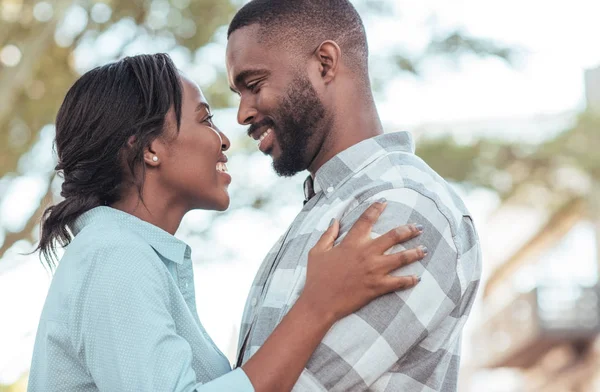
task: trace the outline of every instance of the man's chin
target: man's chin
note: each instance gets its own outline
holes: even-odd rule
[[[274,161],[273,150],[272,148],[263,152],[261,151],[265,156],[270,156]]]
[[[280,159],[274,158],[273,161],[273,168],[277,175],[281,177],[292,177],[306,169],[297,166],[298,162],[297,161],[287,162]]]
[[[281,150],[276,142],[275,144],[274,142],[273,146],[264,152],[264,155],[270,156],[272,158],[273,162],[275,162],[281,159]]]

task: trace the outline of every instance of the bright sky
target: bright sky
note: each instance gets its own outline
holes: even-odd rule
[[[492,1],[472,0],[435,0],[413,1],[401,0],[395,2],[401,15],[400,21],[391,19],[385,23],[378,22],[369,27],[370,44],[373,52],[385,51],[391,42],[412,43],[417,49],[427,42],[427,35],[423,33],[422,23],[430,18],[431,10],[435,10],[441,28],[450,30],[463,25],[465,31],[476,36],[492,38],[506,44],[514,44],[525,48],[528,53],[512,68],[497,59],[468,59],[462,62],[460,72],[455,72],[445,64],[435,63],[429,65],[425,79],[404,78],[391,82],[387,101],[379,107],[389,123],[400,125],[517,116],[559,112],[581,108],[584,104],[583,70],[600,65],[600,53],[598,49],[600,2],[592,0],[554,1],[532,0],[523,1],[515,0]]]
[[[439,61],[428,63],[423,79],[404,77],[389,81],[387,91],[378,103],[384,123],[392,130],[425,123],[472,121],[480,119],[518,117],[577,110],[583,107],[583,70],[600,64],[600,53],[597,40],[600,35],[600,2],[593,0],[548,1],[486,0],[425,0],[417,1],[397,0],[395,4],[401,15],[401,20],[366,20],[372,54],[382,54],[394,43],[401,43],[409,50],[418,50],[429,38],[422,24],[431,18],[431,11],[435,9],[440,29],[451,29],[460,26],[474,35],[496,39],[502,43],[520,45],[529,51],[514,69],[495,59],[465,59],[457,70],[448,69],[448,64]],[[299,209],[301,197],[296,179],[289,181],[289,197],[284,198],[289,204],[274,214],[245,211],[236,212],[211,229],[211,249],[206,250],[207,243],[191,243],[197,255],[206,255],[210,250],[209,261],[200,262],[196,269],[196,286],[200,318],[215,341],[227,354],[232,355],[232,338],[239,322],[248,287],[262,258]],[[0,384],[13,381],[28,365],[38,318],[48,285],[48,278],[35,257],[25,258],[12,252],[0,264],[0,314],[8,315],[9,323],[0,322]],[[13,194],[0,207],[1,219],[18,229],[19,223],[17,217],[25,215],[34,208],[28,196],[42,188],[34,178],[41,173],[34,170],[34,177],[22,179],[9,190]],[[230,168],[234,178],[250,174],[262,179],[259,189],[267,189],[275,180],[267,157],[252,157],[250,168],[247,160],[238,161],[233,157]],[[496,200],[493,196],[480,193],[466,198],[480,224],[480,234],[485,234],[485,218]],[[241,132],[234,124],[233,111],[217,113],[217,120],[225,131]],[[206,213],[199,212],[188,215],[186,227],[202,226]],[[264,230],[257,236],[257,226]],[[220,54],[223,48],[212,48]]]

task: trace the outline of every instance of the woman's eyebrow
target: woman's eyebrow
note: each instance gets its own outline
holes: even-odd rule
[[[202,102],[196,107],[195,111],[198,112],[202,110],[203,108],[207,110],[209,113],[211,112],[210,107],[207,103],[203,102]]]

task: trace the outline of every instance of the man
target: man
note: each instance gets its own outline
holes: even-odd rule
[[[311,173],[305,184],[306,201],[304,207],[287,232],[267,256],[254,281],[245,310],[240,337],[240,365],[255,353],[298,297],[305,282],[307,254],[334,217],[341,222],[341,237],[372,202],[381,198],[387,199],[388,207],[374,228],[373,235],[377,236],[400,224],[413,223],[421,225],[424,233],[416,240],[428,247],[429,253],[422,262],[405,268],[397,273],[419,275],[423,280],[414,289],[385,296],[374,301],[358,312],[338,322],[329,332],[310,360],[295,387],[294,391],[456,391],[459,365],[461,332],[474,300],[480,277],[481,256],[477,235],[467,209],[449,185],[415,155],[411,136],[406,133],[384,134],[371,91],[368,74],[368,52],[364,27],[358,13],[347,0],[254,0],[244,6],[233,19],[228,31],[227,65],[231,89],[241,96],[238,122],[249,126],[249,135],[258,141],[258,148],[273,158],[274,169],[282,176],[291,176],[306,169]],[[405,247],[417,245],[409,242]]]

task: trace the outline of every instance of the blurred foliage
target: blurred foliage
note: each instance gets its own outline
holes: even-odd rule
[[[152,37],[172,38],[172,47],[181,46],[193,52],[211,41],[216,29],[226,23],[235,11],[234,5],[225,0],[211,0],[193,1],[183,0],[161,1],[109,1],[105,2],[60,0],[52,3],[43,3],[48,7],[40,7],[41,2],[22,0],[2,0],[2,32],[0,36],[0,48],[9,44],[17,46],[21,53],[21,60],[16,67],[0,66],[0,173],[16,172],[19,157],[31,148],[37,139],[37,133],[43,125],[52,123],[59,106],[67,90],[78,76],[78,72],[74,69],[74,52],[82,41],[97,39],[117,24],[126,21],[134,21],[136,28],[135,39],[145,36]],[[73,21],[73,17],[79,17],[84,23],[83,28],[75,28],[70,33],[60,26],[82,23]],[[124,45],[114,58],[120,57],[128,45]],[[156,20],[166,15],[165,23],[160,23]],[[224,100],[216,97],[210,97],[216,102]],[[72,13],[75,8],[80,14]]]
[[[581,115],[574,127],[541,144],[511,143],[502,140],[482,139],[471,145],[462,145],[450,137],[419,140],[417,153],[445,178],[468,185],[487,187],[498,192],[503,199],[514,198],[517,202],[530,203],[545,203],[552,208],[573,197],[587,194],[593,182],[600,181],[600,156],[597,152],[597,148],[600,144],[600,116],[589,111]]]
[[[585,172],[591,177],[596,180],[600,180],[600,155],[597,150],[600,145],[600,114],[589,112],[582,115],[576,127],[542,146],[538,154],[538,159],[552,160],[561,165],[575,166]]]
[[[431,55],[440,54],[444,55],[451,54],[457,55],[464,54],[474,54],[481,57],[492,56],[498,57],[510,63],[517,56],[520,51],[515,48],[510,48],[502,46],[488,40],[470,36],[459,30],[436,37],[432,40],[427,49],[427,53]]]
[[[0,0],[0,50],[7,45],[14,45],[20,50],[20,60],[16,66],[8,66],[0,62],[0,179],[15,177],[22,174],[17,167],[21,157],[31,149],[39,139],[39,132],[42,126],[53,123],[57,111],[68,89],[79,75],[75,62],[75,52],[84,44],[96,41],[120,25],[133,25],[136,29],[130,40],[124,39],[121,46],[111,58],[102,58],[103,63],[122,57],[134,45],[136,40],[157,39],[168,43],[164,51],[176,48],[183,48],[192,53],[213,41],[214,32],[232,17],[236,9],[234,3],[226,0],[98,1],[83,1],[60,0],[52,2],[40,2],[29,0]],[[7,234],[0,249],[0,257],[17,240],[30,237],[41,211],[42,205],[20,232]],[[209,87],[206,92],[213,106],[222,106],[228,102],[230,92],[222,89]],[[224,75],[213,82],[219,86],[225,83]],[[0,192],[0,202],[4,195]]]
[[[43,126],[53,123],[58,108],[67,90],[81,73],[89,68],[147,48],[167,52],[178,49],[195,66],[205,66],[197,62],[205,60],[211,64],[223,63],[223,59],[208,59],[199,53],[210,44],[219,41],[219,34],[242,2],[237,0],[145,0],[127,1],[105,0],[63,0],[45,1],[23,0],[0,0],[0,52],[10,44],[18,48],[20,57],[16,65],[10,66],[0,61],[0,204],[4,199],[12,181],[28,173],[21,163],[24,156],[33,152]],[[541,145],[511,144],[501,140],[480,140],[472,144],[460,144],[450,137],[418,140],[418,154],[445,178],[467,185],[488,187],[497,191],[505,198],[521,195],[532,202],[538,202],[547,197],[549,201],[585,191],[585,183],[600,178],[600,155],[593,150],[600,144],[599,117],[584,113],[576,127]],[[512,63],[520,51],[455,30],[441,33],[432,25],[431,41],[419,52],[408,53],[401,47],[390,48],[382,59],[376,58],[374,63],[381,66],[373,72],[375,90],[383,90],[388,81],[401,75],[420,75],[428,61],[437,61],[440,57],[456,61],[464,55],[484,57],[492,56]],[[235,192],[247,195],[235,208],[253,208],[275,213],[276,200],[295,190],[277,186],[277,194],[257,188],[250,176],[241,177]],[[56,182],[49,179],[45,195],[22,229],[12,233],[0,225],[0,263],[6,250],[22,239],[33,241],[35,228],[42,210],[57,191]],[[207,97],[213,107],[227,107],[235,104],[227,84],[224,66],[213,66],[213,77],[202,86]],[[356,4],[361,14],[376,17],[393,15],[393,0],[357,0]],[[248,138],[236,141],[234,154],[249,154],[256,149]],[[133,31],[116,41],[104,39],[124,27]],[[12,387],[0,386],[0,391],[23,390],[24,378]],[[210,225],[201,228],[190,228],[192,234],[207,235]],[[89,51],[103,53],[95,59],[87,59]],[[402,15],[396,15],[398,23],[402,23]],[[86,65],[82,67],[76,60],[83,60]]]
[[[0,51],[8,45],[15,45],[20,52],[20,59],[13,67],[0,62],[0,203],[12,180],[26,174],[20,163],[24,155],[31,151],[39,139],[40,129],[46,124],[51,124],[67,90],[80,73],[92,67],[147,48],[168,52],[174,50],[183,54],[192,64],[204,70],[207,62],[212,68],[212,78],[202,86],[212,107],[227,107],[235,104],[227,85],[223,61],[203,52],[207,45],[222,40],[222,29],[242,2],[234,0],[149,0],[127,1],[103,0],[56,0],[52,2],[28,0],[0,0]],[[473,38],[459,31],[452,31],[441,34],[433,32],[431,43],[420,53],[403,56],[401,48],[390,48],[386,61],[388,73],[373,72],[378,77],[397,77],[400,72],[419,74],[421,65],[429,58],[446,57],[456,59],[466,53],[510,59],[512,50],[483,39]],[[422,147],[423,156],[445,175],[460,181],[484,182],[488,178],[477,166],[494,147],[493,143],[467,147],[454,145],[451,140],[439,140]],[[12,233],[0,226],[0,260],[5,251],[20,239],[33,240],[37,222],[41,212],[56,190],[51,186],[56,181],[48,181],[48,187],[38,209],[33,212],[22,229]],[[394,9],[392,1],[356,0],[360,14],[371,17],[390,17]],[[259,195],[243,203],[243,207],[266,209],[275,195]],[[453,153],[454,157],[437,165],[438,151]],[[107,36],[113,36],[120,31],[120,40],[107,40]],[[241,184],[240,189],[252,188],[252,184]],[[239,144],[250,148],[251,144],[246,141]],[[403,22],[400,14],[394,21]],[[376,80],[374,86],[383,85]],[[502,150],[505,155],[511,150]]]
[[[397,69],[408,72],[417,76],[421,74],[423,66],[426,62],[439,56],[451,59],[457,61],[462,55],[474,55],[478,57],[494,57],[499,58],[505,61],[509,64],[513,64],[523,51],[519,49],[506,47],[489,40],[470,36],[459,30],[439,35],[434,36],[427,47],[421,53],[408,55],[399,51],[394,51],[391,57]],[[377,80],[377,84],[381,84],[381,80]],[[396,71],[393,67],[391,71]]]
[[[0,385],[0,392],[16,392],[25,391],[26,389],[28,377],[28,373],[25,374],[19,378],[19,380],[11,385]]]

